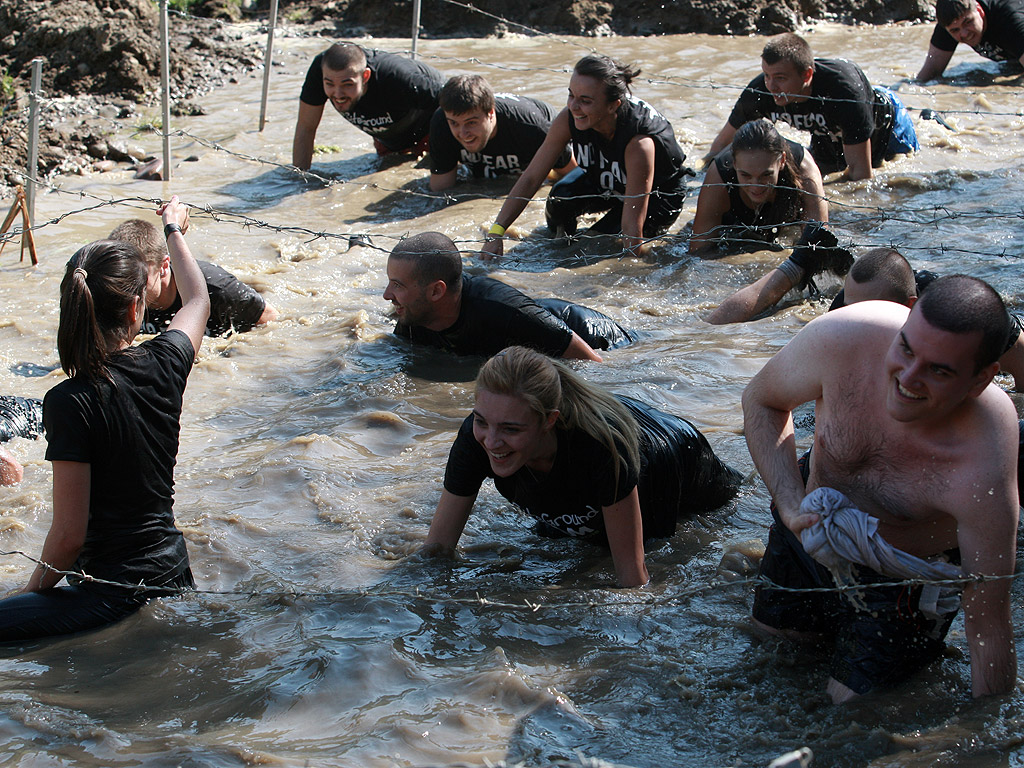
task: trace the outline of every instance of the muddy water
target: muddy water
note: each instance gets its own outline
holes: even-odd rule
[[[403,234],[438,228],[460,241],[478,241],[508,187],[463,184],[448,204],[424,195],[426,170],[411,163],[379,164],[367,139],[334,114],[326,114],[317,140],[337,150],[319,157],[313,170],[348,183],[328,187],[177,137],[173,183],[138,182],[121,173],[64,179],[63,189],[112,199],[180,195],[190,203],[231,212],[227,218],[195,217],[189,239],[198,255],[217,262],[258,287],[283,314],[270,328],[206,343],[189,382],[178,461],[176,510],[203,593],[156,603],[114,627],[80,637],[31,644],[0,653],[0,760],[9,765],[234,765],[421,766],[508,760],[537,764],[581,754],[627,765],[761,765],[795,746],[811,746],[821,766],[1018,765],[1024,696],[972,703],[962,621],[954,625],[946,658],[900,690],[838,710],[824,696],[825,655],[759,640],[748,630],[750,587],[698,589],[719,577],[720,565],[739,572],[756,560],[768,519],[766,492],[755,479],[726,510],[681,523],[675,537],[654,544],[647,557],[653,584],[643,591],[614,590],[610,561],[592,548],[539,538],[491,489],[483,492],[463,539],[464,559],[451,565],[412,558],[426,533],[454,430],[470,406],[474,364],[411,349],[393,339],[382,291],[385,254]],[[794,297],[773,317],[739,327],[711,328],[700,320],[709,308],[780,258],[765,252],[713,262],[691,261],[680,244],[662,244],[646,259],[617,259],[606,245],[559,251],[543,239],[541,206],[533,205],[517,226],[527,237],[496,267],[466,262],[539,296],[556,295],[590,304],[645,332],[643,341],[583,370],[589,378],[694,420],[728,461],[748,472],[753,468],[742,439],[739,395],[750,376],[825,304]],[[983,275],[1019,306],[1024,147],[1021,116],[992,115],[1020,110],[1021,79],[1004,76],[972,54],[958,54],[948,83],[898,88],[909,106],[944,109],[957,132],[917,119],[923,152],[888,165],[874,182],[829,185],[834,219],[845,240],[864,245],[898,243],[918,267]],[[761,40],[691,37],[423,41],[420,51],[442,70],[484,73],[497,88],[562,102],[569,68],[587,46],[640,63],[651,80],[635,90],[670,117],[691,158],[701,156],[758,63]],[[34,270],[18,264],[9,247],[0,261],[0,378],[1,391],[41,397],[56,381],[57,294],[62,264],[74,249],[141,211],[127,203],[76,214],[38,232],[43,264]],[[286,39],[279,44],[268,127],[258,134],[259,80],[255,76],[202,99],[209,113],[175,125],[236,152],[288,162],[300,80],[322,41]],[[858,60],[875,83],[895,84],[919,68],[930,32],[925,26],[860,29],[826,26],[808,32],[817,54]],[[42,442],[12,445],[27,467],[21,487],[0,490],[0,547],[38,553],[49,522],[50,475]],[[42,221],[95,204],[71,193],[39,195],[36,214]],[[370,235],[371,248],[297,232],[242,226],[242,217],[317,232]],[[0,557],[0,587],[14,588],[26,580],[31,565],[17,556]],[[159,139],[143,135],[131,140],[158,154]],[[674,232],[693,215],[694,194]],[[405,40],[374,43],[401,51]]]

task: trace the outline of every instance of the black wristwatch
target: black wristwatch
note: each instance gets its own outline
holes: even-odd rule
[[[167,239],[175,232],[182,233],[182,229],[180,225],[176,223],[172,222],[164,225],[164,231],[165,239]]]

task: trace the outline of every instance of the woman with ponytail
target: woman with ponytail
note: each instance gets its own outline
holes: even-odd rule
[[[509,347],[488,361],[477,376],[474,410],[462,425],[448,458],[443,490],[423,549],[429,554],[453,554],[484,479],[490,476],[503,496],[538,520],[538,531],[545,535],[577,537],[605,543],[610,549],[618,581],[627,588],[647,583],[643,540],[672,535],[678,515],[718,508],[734,495],[741,476],[718,459],[702,434],[689,422],[586,382],[568,366],[525,347]]]
[[[603,55],[593,54],[579,59],[570,78],[567,105],[553,120],[543,143],[504,202],[488,234],[482,256],[502,256],[502,236],[523,211],[555,165],[567,144],[571,144],[578,167],[553,186],[546,202],[546,222],[554,235],[575,235],[579,217],[588,213],[605,213],[588,231],[595,234],[621,235],[626,248],[636,253],[646,240],[666,231],[680,214],[685,193],[685,178],[692,174],[668,120],[647,103],[630,95],[630,85],[641,71]]]
[[[43,404],[43,419],[48,445],[45,457],[53,464],[53,520],[38,565],[22,591],[0,602],[0,641],[17,641],[93,629],[118,620],[139,609],[149,598],[172,594],[194,586],[184,539],[173,523],[173,470],[176,459],[183,392],[210,312],[206,284],[183,238],[188,226],[188,209],[174,197],[159,209],[183,306],[164,334],[132,347],[144,315],[148,269],[133,245],[114,241],[97,241],[80,248],[69,261],[61,285],[58,349],[61,365],[69,378],[48,391]],[[67,586],[57,586],[68,570],[83,573],[97,581],[69,576]]]

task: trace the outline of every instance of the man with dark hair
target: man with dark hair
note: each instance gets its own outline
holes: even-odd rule
[[[914,271],[904,256],[893,248],[877,248],[857,259],[846,278],[843,289],[836,295],[829,311],[862,301],[879,300],[890,301],[911,307],[937,277],[935,273],[926,270]],[[999,357],[1000,371],[1011,376],[1014,381],[1014,389],[1024,389],[1024,336],[1021,332],[1024,319],[1018,312],[1009,312],[1009,334]]]
[[[375,148],[379,155],[401,152],[420,154],[427,151],[430,120],[437,107],[437,98],[444,81],[440,72],[426,64],[386,52],[361,47],[349,42],[339,42],[313,58],[301,91],[299,112],[293,142],[292,165],[304,170],[310,167],[314,150],[314,142],[325,104],[329,101],[344,118],[373,138]]]
[[[936,0],[936,25],[930,41],[926,59],[916,79],[920,81],[926,81],[942,76],[959,42],[967,44],[983,57],[1000,62],[1005,61],[1016,62],[1024,67],[1024,0]]]
[[[457,75],[449,79],[440,92],[438,109],[433,116],[430,128],[430,187],[433,192],[451,188],[456,182],[458,162],[463,163],[475,178],[490,178],[510,174],[518,175],[529,163],[544,140],[555,114],[554,110],[544,102],[528,97],[511,94],[494,94],[486,79],[477,75]],[[559,178],[575,166],[568,144],[556,163],[554,172]]]
[[[918,296],[914,271],[905,257],[895,249],[886,247],[871,250],[855,260],[844,283],[843,293],[845,298],[845,304],[851,304],[866,300],[881,300],[890,301],[911,307]]]
[[[961,594],[974,696],[1005,693],[1016,684],[1016,662],[1009,599],[1018,517],[1016,474],[1018,427],[1014,403],[991,381],[999,368],[996,358],[1007,336],[1007,312],[998,294],[979,279],[956,275],[935,280],[912,310],[892,302],[868,301],[828,313],[811,322],[753,378],[743,397],[745,435],[752,456],[773,498],[773,520],[760,575],[787,589],[757,588],[753,612],[755,623],[770,632],[794,636],[823,633],[837,640],[827,689],[836,703],[902,681],[942,654],[944,638],[956,612],[956,596],[932,589],[881,586],[894,580],[891,563],[898,561],[917,573],[936,569],[960,573],[950,563],[960,564],[965,577],[986,577],[966,584]],[[839,527],[858,555],[830,560],[831,571],[806,552],[828,527]],[[811,452],[798,464],[792,414],[797,405],[815,401],[816,425]],[[812,591],[833,586],[833,572],[859,587],[852,591]],[[824,499],[839,500],[843,517],[825,503]],[[848,520],[859,534],[848,535]]]
[[[140,332],[150,334],[162,333],[182,306],[165,241],[155,226],[147,220],[131,219],[123,222],[110,233],[109,239],[128,243],[138,250],[148,268],[148,281],[146,295],[146,311]],[[231,332],[244,332],[278,318],[278,311],[254,289],[223,268],[209,262],[196,260],[206,281],[211,307],[205,335],[212,337],[221,336]]]
[[[404,338],[462,355],[490,356],[511,345],[528,346],[555,357],[602,361],[595,349],[608,349],[630,343],[636,337],[603,314],[582,306],[554,300],[546,307],[512,287],[488,277],[463,275],[461,254],[449,237],[437,232],[426,232],[403,240],[393,250],[387,261],[388,284],[382,297],[392,302],[397,322],[394,332]]]
[[[913,125],[904,106],[893,92],[880,86],[872,87],[861,69],[845,59],[814,59],[807,42],[795,34],[787,33],[769,39],[762,52],[762,74],[750,82],[739,98],[727,122],[711,145],[708,158],[713,157],[730,144],[735,133],[746,122],[764,117],[776,122],[783,121],[798,129],[812,133],[810,151],[823,174],[845,169],[849,180],[872,178],[872,168],[897,155],[916,151],[919,147]]]

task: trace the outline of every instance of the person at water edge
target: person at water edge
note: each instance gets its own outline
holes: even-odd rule
[[[34,439],[43,434],[42,413],[42,403],[39,399],[4,395],[0,395],[0,443],[4,443],[16,437]],[[0,444],[0,486],[16,485],[22,481],[24,469],[20,462],[4,446]]]
[[[439,109],[434,113],[430,127],[430,190],[441,191],[453,187],[457,180],[457,166],[461,162],[475,178],[493,178],[504,175],[518,175],[525,169],[543,143],[555,114],[554,110],[544,102],[529,97],[512,94],[495,94],[485,79],[478,75],[458,75],[450,78],[439,93]],[[566,145],[555,163],[554,173],[559,179],[575,167],[570,147]]]
[[[698,200],[689,247],[691,252],[707,257],[732,249],[748,250],[774,244],[781,228],[807,222],[828,222],[828,208],[823,189],[821,175],[815,163],[799,144],[784,139],[771,122],[763,118],[745,124],[736,133],[730,146],[721,152],[707,170]],[[804,282],[812,264],[801,262],[801,252],[731,296],[708,317],[708,321],[717,324],[745,321],[773,305],[795,286]]]
[[[845,169],[845,177],[851,180],[869,179],[884,160],[919,149],[914,127],[906,109],[895,93],[881,86],[872,87],[862,69],[845,59],[814,58],[810,47],[804,39],[791,32],[770,38],[762,53],[762,74],[752,80],[740,95],[727,122],[711,145],[709,160],[727,147],[740,127],[751,120],[764,117],[774,122],[782,121],[797,129],[812,133],[810,152],[823,175]]]
[[[855,261],[846,277],[843,287],[830,305],[830,311],[862,301],[873,300],[893,301],[911,307],[931,282],[939,276],[927,270],[914,271],[904,256],[895,249],[884,247],[870,250]],[[1024,386],[1024,336],[1021,332],[1024,325],[1024,316],[1012,310],[1009,314],[1009,332],[1006,344],[999,358],[1000,372],[1010,375],[1014,380],[1014,389],[1021,390]]]
[[[832,587],[830,572],[807,555],[798,536],[824,522],[802,505],[809,492],[827,488],[843,493],[859,510],[875,519],[883,541],[903,554],[927,560],[945,558],[961,565],[965,576],[1008,577],[1014,572],[1018,503],[1016,481],[1017,417],[1008,395],[992,383],[1009,330],[1006,308],[997,293],[983,281],[957,274],[935,280],[911,310],[889,301],[864,301],[814,319],[755,376],[743,394],[744,429],[750,453],[773,499],[773,519],[760,576],[787,588]],[[836,703],[900,682],[939,656],[955,611],[940,619],[929,616],[919,588],[872,586],[892,579],[861,565],[850,564],[861,587],[853,592],[792,592],[763,586],[756,589],[753,616],[759,627],[788,636],[826,635],[836,640],[827,689]],[[974,696],[1005,693],[1016,683],[1016,663],[1007,578],[967,583],[962,592]],[[810,455],[797,462],[792,412],[800,404],[815,400],[816,427]]]
[[[121,223],[109,234],[109,239],[127,242],[137,249],[147,266],[148,276],[145,315],[140,333],[155,334],[164,331],[183,304],[177,285],[168,248],[156,227],[143,219],[132,219]],[[210,300],[211,310],[205,333],[212,338],[231,332],[243,332],[277,319],[279,312],[256,291],[229,272],[212,263],[196,260],[205,280]]]
[[[1016,62],[1024,67],[1024,0],[937,0],[935,10],[937,22],[930,41],[926,59],[916,79],[921,82],[942,76],[959,42],[965,43],[983,57],[999,62],[1005,61]]]
[[[62,282],[57,344],[61,365],[69,377],[52,388],[44,398],[43,417],[47,441],[46,459],[53,463],[53,520],[37,567],[20,593],[0,601],[0,641],[16,641],[93,629],[129,616],[152,597],[174,594],[194,586],[185,542],[173,519],[173,477],[184,388],[201,343],[210,307],[203,277],[182,236],[188,222],[188,209],[175,197],[159,208],[183,304],[165,333],[132,347],[144,317],[147,266],[133,245],[105,239],[83,246],[69,259]],[[56,586],[71,569],[124,587],[69,576],[67,586]]]
[[[395,334],[416,343],[428,345],[461,355],[492,355],[509,345],[529,346],[556,357],[602,361],[596,349],[609,349],[625,345],[636,339],[636,335],[595,310],[556,299],[535,301],[511,286],[489,277],[463,275],[461,253],[449,237],[437,232],[426,232],[404,239],[395,246],[387,261],[388,283],[382,297],[392,302],[396,319]]]
[[[327,101],[349,122],[372,137],[375,149],[380,156],[396,153],[422,154],[427,151],[430,120],[438,105],[437,99],[444,81],[443,74],[425,63],[375,49],[365,49],[349,41],[334,44],[313,59],[301,90],[298,116],[293,140],[292,165],[305,171],[311,165],[316,135]]]
[[[502,235],[516,220],[558,162],[564,147],[571,141],[573,155],[579,166],[554,185],[547,198],[545,210],[548,227],[558,236],[575,236],[579,217],[586,213],[605,213],[587,232],[594,234],[621,235],[626,247],[636,253],[646,239],[664,233],[679,215],[685,193],[685,178],[693,172],[685,164],[685,155],[676,140],[670,122],[647,103],[631,95],[629,86],[641,71],[599,54],[585,56],[576,63],[570,81],[567,105],[554,119],[542,145],[507,197],[489,231],[483,254],[484,258],[503,255]]]
[[[704,436],[689,422],[586,382],[566,365],[525,347],[509,347],[484,364],[476,381],[474,411],[464,420],[448,457],[443,490],[423,548],[426,554],[453,555],[484,479],[493,478],[498,493],[538,520],[538,532],[547,536],[580,538],[609,546],[618,582],[625,587],[643,586],[649,579],[644,559],[644,540],[673,534],[678,516],[719,508],[735,495],[741,476],[716,456]]]

